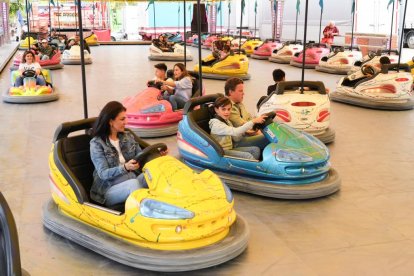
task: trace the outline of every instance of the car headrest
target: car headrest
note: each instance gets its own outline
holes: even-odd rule
[[[53,140],[53,143],[60,139],[65,138],[71,133],[76,131],[92,129],[93,125],[97,118],[95,117],[91,118],[74,121],[70,122],[66,122],[59,125],[55,132]]]
[[[185,105],[184,107],[183,114],[185,115],[189,112],[193,110],[195,106],[204,105],[210,103],[214,103],[215,100],[219,97],[224,96],[223,94],[219,93],[215,94],[213,94],[199,97],[190,99]]]
[[[299,88],[302,86],[302,82],[300,81],[283,81],[278,83],[275,93],[278,95],[284,94],[285,89],[286,90],[291,90]],[[323,82],[319,81],[304,81],[303,86],[308,87],[312,90],[316,90],[321,94],[326,94],[326,90]]]
[[[397,70],[410,73],[411,72],[411,68],[408,64],[404,63],[399,63],[401,64],[396,63],[394,64],[386,64],[382,65],[381,69],[381,73],[386,74],[391,70]]]

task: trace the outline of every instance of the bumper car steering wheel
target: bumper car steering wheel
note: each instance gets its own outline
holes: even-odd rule
[[[143,168],[146,163],[156,158],[161,156],[161,152],[163,151],[167,151],[168,147],[165,143],[158,143],[149,146],[139,153],[132,159],[136,160],[140,165],[140,168]]]
[[[24,78],[30,77],[34,77],[36,76],[36,72],[33,70],[27,70],[23,72],[22,75]]]
[[[274,112],[268,112],[270,113],[262,114],[267,116],[264,122],[260,124],[254,124],[253,129],[254,130],[262,130],[269,125],[273,123],[274,117],[275,119],[276,113]]]
[[[374,68],[371,65],[367,64],[366,64],[361,67],[361,71],[365,76],[367,75],[371,75],[371,76],[375,74],[376,73]]]

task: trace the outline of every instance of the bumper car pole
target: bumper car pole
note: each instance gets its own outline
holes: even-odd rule
[[[323,10],[323,6],[321,6],[320,18],[319,31],[319,45],[321,42],[321,32],[322,20]],[[322,3],[324,2],[320,2],[320,4]]]
[[[302,63],[302,69],[301,88],[301,93],[304,93],[304,81],[305,65],[306,51],[306,47],[307,31],[308,13],[308,0],[306,0],[305,7],[305,13],[304,32],[304,45]]]
[[[30,26],[29,15],[30,9],[29,5],[28,0],[25,0],[26,8],[26,12],[27,28],[27,35],[29,36],[30,34]],[[29,46],[28,44],[28,50],[30,50],[30,40],[31,42],[30,36],[28,39]]]
[[[201,5],[200,0],[197,0],[197,24],[198,42],[198,49],[199,67],[199,75],[200,73],[199,81],[199,85],[200,91],[203,91],[202,80],[202,62],[201,43]]]
[[[187,54],[186,47],[187,49],[186,45],[187,47],[186,38],[186,0],[184,0],[183,9],[184,9],[183,13],[184,17],[183,28],[184,46],[184,64],[186,68],[187,63],[186,52]]]
[[[398,73],[400,69],[399,67],[401,66],[399,66],[401,62],[402,48],[404,35],[403,34],[403,27],[405,23],[406,18],[407,4],[408,0],[405,0],[405,4],[403,16],[402,28],[399,29],[401,29],[401,33],[399,47],[398,64],[397,71]]]
[[[351,35],[351,52],[353,48],[354,31],[354,27],[355,11],[355,0],[354,0],[352,6],[352,11],[351,9],[352,16],[352,20]]]
[[[392,1],[392,10],[391,25],[390,32],[389,49],[389,55],[391,55],[392,46],[392,42],[393,28],[394,13],[395,9],[395,1]],[[401,56],[401,53],[400,54]]]
[[[245,0],[242,0],[241,3],[241,12],[240,25],[240,29],[239,44],[239,55],[241,52],[241,41],[242,31],[243,15],[244,10],[245,6]]]
[[[79,24],[80,28],[79,27],[80,42],[80,46],[81,52],[80,50],[81,64],[82,84],[83,95],[84,119],[88,118],[88,110],[87,99],[86,80],[85,65],[84,48],[85,50],[83,31],[82,17],[81,6],[81,0],[78,0],[78,8],[77,6],[78,11],[77,15],[78,15]]]

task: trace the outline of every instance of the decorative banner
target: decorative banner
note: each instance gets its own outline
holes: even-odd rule
[[[149,0],[148,5],[145,11],[147,11],[149,7],[152,3],[153,6],[155,4],[155,0]]]

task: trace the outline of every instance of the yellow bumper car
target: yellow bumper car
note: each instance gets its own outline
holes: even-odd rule
[[[28,50],[29,48],[29,44],[32,45],[37,43],[37,40],[32,37],[28,36],[26,38],[21,40],[19,44],[19,50]]]
[[[167,149],[165,144],[150,145],[136,136],[143,150],[135,159],[143,165],[142,169],[149,187],[137,190],[130,195],[124,204],[115,210],[97,204],[89,198],[89,191],[92,184],[94,167],[90,158],[89,143],[92,137],[84,132],[91,128],[95,120],[93,118],[62,124],[56,131],[49,157],[50,183],[53,200],[46,203],[43,209],[43,220],[44,226],[57,234],[111,259],[129,266],[143,269],[166,272],[195,270],[217,265],[233,259],[244,251],[247,245],[249,230],[244,220],[235,213],[233,196],[227,186],[223,184],[217,175],[208,170],[197,173],[181,162],[170,156],[160,156],[159,151]],[[72,134],[80,131],[85,131],[79,135]]]
[[[11,88],[4,92],[2,96],[3,101],[9,103],[37,103],[48,102],[57,100],[59,96],[56,89],[53,88],[51,72],[47,69],[42,69],[41,73],[47,85],[36,85],[36,79],[35,72],[31,70],[28,70],[23,73],[23,86],[15,86],[16,80],[20,75],[18,70],[11,71]]]
[[[246,52],[247,56],[251,56],[249,55],[253,54],[255,48],[261,46],[264,42],[259,39],[261,38],[249,38],[242,44],[241,49],[242,49]]]
[[[85,40],[89,46],[98,46],[100,45],[98,39],[98,37],[92,32],[89,36],[85,37]]]
[[[225,80],[231,77],[237,77],[247,81],[251,77],[248,73],[249,62],[246,56],[242,50],[242,53],[233,53],[221,60],[212,54],[208,55],[207,57],[202,60],[202,78],[212,79]],[[199,65],[198,64],[194,67],[194,71],[198,73],[199,69]]]

